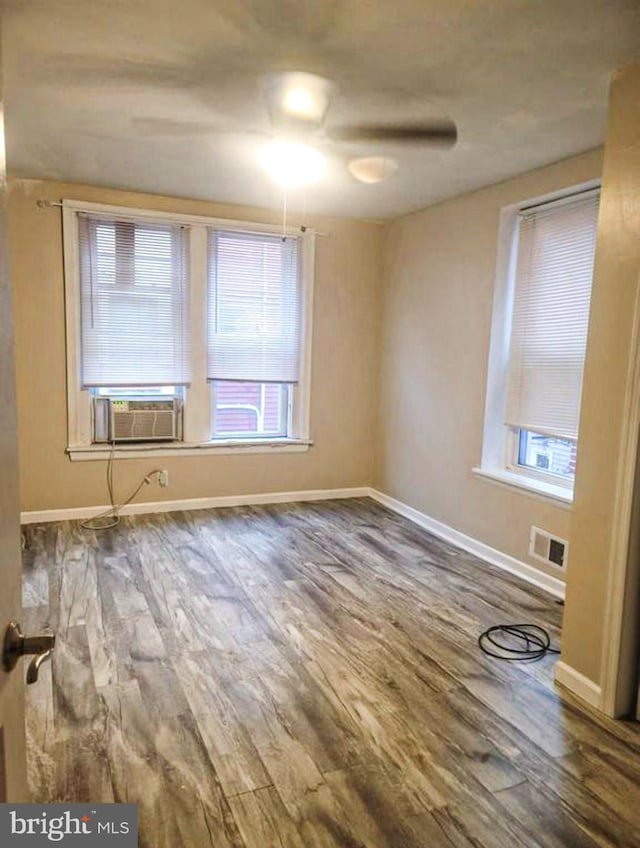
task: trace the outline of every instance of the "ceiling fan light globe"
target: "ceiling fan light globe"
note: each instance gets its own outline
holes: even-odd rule
[[[300,120],[307,124],[321,125],[327,112],[332,86],[329,80],[318,75],[299,71],[291,71],[271,74],[265,78],[265,93],[270,116],[275,126],[287,125],[287,118]]]
[[[312,118],[315,116],[317,109],[312,93],[307,89],[299,86],[295,86],[285,91],[283,98],[283,108],[289,114],[297,116]]]
[[[397,160],[390,157],[378,156],[362,157],[352,159],[348,164],[348,170],[358,181],[368,184],[373,184],[381,182],[392,176],[397,170],[399,166]]]
[[[299,188],[317,183],[324,174],[326,165],[325,159],[320,152],[309,146],[299,142],[280,139],[276,139],[264,147],[260,153],[260,164],[267,174],[277,183],[286,188]]]

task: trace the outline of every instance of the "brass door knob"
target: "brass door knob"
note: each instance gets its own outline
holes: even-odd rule
[[[55,634],[41,634],[30,637],[25,637],[22,632],[20,626],[17,622],[10,622],[5,631],[2,660],[5,671],[9,672],[13,670],[22,656],[33,656],[27,672],[27,683],[31,684],[37,681],[41,665],[50,657],[55,645]]]

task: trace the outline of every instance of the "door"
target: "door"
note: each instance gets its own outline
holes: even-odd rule
[[[11,296],[8,267],[6,209],[6,165],[4,151],[4,116],[2,82],[1,30],[2,22],[0,17],[0,470],[0,648],[6,626],[11,620],[19,621],[21,616],[21,568],[16,423]],[[0,662],[0,802],[9,801],[15,802],[28,800],[27,793],[24,719],[24,684],[21,664],[11,673],[5,672]]]

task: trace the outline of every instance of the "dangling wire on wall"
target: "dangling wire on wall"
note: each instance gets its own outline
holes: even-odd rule
[[[120,524],[121,510],[134,500],[143,487],[151,483],[153,478],[161,474],[162,469],[154,469],[146,475],[128,497],[120,503],[116,503],[113,474],[116,444],[113,440],[106,469],[106,480],[110,503],[110,507],[89,519],[83,521],[79,524],[83,529],[97,531],[111,529]]]

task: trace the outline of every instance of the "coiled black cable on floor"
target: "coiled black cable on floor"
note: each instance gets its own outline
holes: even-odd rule
[[[527,661],[531,662],[539,660],[548,654],[559,654],[560,650],[552,647],[550,636],[544,628],[534,624],[499,624],[489,628],[478,637],[478,644],[483,653],[494,658],[509,661]]]

